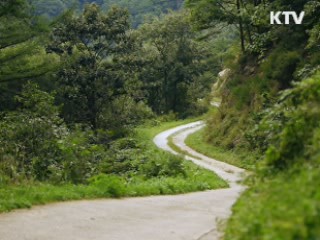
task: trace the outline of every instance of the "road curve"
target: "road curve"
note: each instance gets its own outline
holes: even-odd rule
[[[35,207],[30,210],[19,210],[5,214],[0,214],[0,240],[7,240],[104,240],[196,240],[219,239],[219,234],[217,227],[217,219],[224,219],[229,216],[231,207],[243,189],[237,182],[241,169],[201,156],[202,161],[195,158],[185,157],[197,164],[212,170],[225,179],[230,183],[231,188],[173,196],[163,196],[123,199],[118,200],[114,199],[87,201],[79,201],[51,204],[44,206]],[[199,154],[184,146],[184,140],[187,135],[203,126],[203,122],[198,122],[171,129],[160,134],[153,140],[161,148],[176,154],[167,144],[167,137],[173,134],[178,133],[174,138],[174,143],[186,150],[191,152],[194,157],[201,158]]]
[[[245,170],[206,156],[197,152],[185,144],[186,138],[191,134],[199,130],[205,126],[205,124],[202,120],[184,125],[162,132],[155,137],[153,141],[158,147],[173,154],[177,155],[181,154],[171,148],[168,144],[168,138],[171,137],[174,144],[182,150],[186,154],[184,158],[191,161],[197,165],[212,171],[228,182],[230,187],[228,189],[220,190],[215,190],[208,192],[211,197],[215,197],[216,201],[211,203],[217,208],[210,213],[216,217],[216,221],[212,224],[212,230],[205,234],[198,240],[207,240],[205,239],[217,240],[221,238],[221,233],[217,230],[219,222],[218,220],[224,220],[228,218],[231,213],[230,209],[245,187],[239,183],[244,178]]]
[[[189,160],[198,165],[214,172],[229,183],[231,188],[236,187],[234,188],[243,187],[237,183],[242,179],[242,177],[245,171],[242,169],[226,163],[210,158],[204,155],[197,152],[186,145],[185,142],[186,138],[191,134],[199,130],[205,126],[204,121],[198,121],[167,130],[161,133],[156,136],[153,141],[159,148],[177,155],[179,154],[168,145],[168,138],[173,135],[173,143],[177,146],[184,152],[189,153],[185,157],[186,160]]]

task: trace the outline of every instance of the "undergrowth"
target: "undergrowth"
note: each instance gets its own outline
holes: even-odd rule
[[[161,124],[158,122],[152,124],[156,126],[145,125],[137,128],[135,133],[130,138],[115,142],[111,149],[112,161],[105,160],[105,164],[101,166],[101,174],[91,177],[85,184],[78,184],[64,183],[55,185],[51,183],[34,181],[11,184],[6,184],[2,182],[0,190],[0,212],[8,211],[19,208],[26,208],[36,205],[59,201],[102,198],[109,198],[130,197],[184,193],[228,187],[227,183],[211,172],[196,166],[192,163],[183,161],[181,157],[174,156],[156,148],[152,141],[153,137],[158,133],[166,129],[182,124],[194,121],[197,119],[188,119],[188,120],[169,122]]]

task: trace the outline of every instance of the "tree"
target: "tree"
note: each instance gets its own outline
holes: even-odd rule
[[[15,97],[19,107],[16,111],[12,111],[4,115],[0,122],[0,140],[1,144],[0,151],[0,172],[12,178],[25,177],[32,179],[45,180],[49,176],[49,165],[55,165],[61,160],[59,146],[58,142],[66,136],[68,132],[63,122],[59,117],[58,107],[54,105],[54,98],[51,94],[41,91],[36,84],[29,82],[23,88],[20,96]]]
[[[77,5],[77,1],[75,0],[29,0],[31,3],[34,9],[34,14],[45,18],[48,20],[51,20],[57,17],[67,11],[69,8],[78,6]]]
[[[291,32],[301,32],[300,36],[294,41],[290,40],[289,43],[297,43],[296,47],[300,44],[306,29],[310,29],[314,22],[319,20],[319,5],[316,1],[300,0],[292,2],[293,1],[279,0],[251,0],[247,1],[241,0],[234,0],[230,1],[226,0],[187,0],[186,4],[192,11],[192,18],[200,30],[201,29],[206,29],[215,27],[217,24],[222,23],[238,26],[242,52],[247,54],[258,55],[259,57],[263,57],[264,53],[273,44],[283,40],[283,42],[288,42],[287,36],[291,36]],[[296,25],[294,24],[286,26],[278,25],[270,25],[269,20],[270,11],[277,9],[287,9],[291,11],[300,12],[304,10],[308,11],[311,7],[314,12],[311,14],[306,14],[304,24],[300,25]],[[282,36],[279,32],[283,32]]]
[[[240,35],[241,48],[244,53],[245,49],[245,30],[244,17],[243,15],[245,7],[244,2],[241,0],[225,1],[227,0],[187,0],[186,4],[192,11],[192,19],[196,22],[199,29],[206,29],[215,27],[218,24],[222,22],[227,24],[236,25],[238,26]]]
[[[156,0],[104,0],[103,8],[108,9],[113,5],[116,5],[127,8],[131,14],[133,27],[136,28],[144,22],[147,16],[151,16],[153,17],[158,16],[163,13],[168,13],[169,10],[176,10],[180,9],[183,4],[183,0],[160,0],[162,1]]]
[[[67,15],[63,22],[59,23],[54,29],[52,33],[52,42],[47,50],[59,54],[64,65],[62,69],[58,72],[59,81],[61,85],[62,100],[64,103],[64,109],[63,114],[66,120],[70,123],[83,123],[90,124],[94,129],[98,129],[98,119],[103,110],[103,106],[111,102],[112,97],[121,93],[124,82],[123,75],[123,63],[120,59],[130,52],[134,46],[129,33],[130,25],[128,17],[129,15],[126,10],[114,7],[104,15],[96,4],[92,4],[86,6],[80,17],[73,14]]]
[[[43,32],[45,32],[45,27],[35,18],[30,15],[30,7],[26,1],[22,0],[5,0],[0,2],[0,78],[0,89],[3,93],[0,97],[0,110],[12,109],[14,106],[13,96],[17,94],[26,80],[33,79],[42,76],[51,71],[54,65],[54,62],[51,56],[45,54],[39,40]]]
[[[161,19],[156,19],[149,24],[145,24],[139,30],[143,45],[142,53],[147,62],[140,75],[146,86],[149,95],[148,98],[149,105],[158,113],[167,113],[171,111],[184,115],[190,110],[192,96],[188,95],[189,89],[195,84],[199,84],[199,78],[207,69],[204,59],[208,57],[208,52],[195,41],[195,34],[192,32],[187,13],[179,13],[177,14],[172,12]]]

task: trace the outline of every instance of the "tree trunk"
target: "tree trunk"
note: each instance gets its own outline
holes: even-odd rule
[[[244,33],[243,24],[242,17],[240,15],[241,11],[240,0],[236,0],[237,10],[238,11],[239,25],[240,32],[241,46],[242,52],[245,52],[245,46]]]
[[[252,45],[253,44],[251,30],[250,29],[250,25],[248,24],[246,24],[246,26],[248,37],[249,43]]]

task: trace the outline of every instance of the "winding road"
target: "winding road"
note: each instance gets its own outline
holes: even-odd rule
[[[173,135],[173,143],[192,156],[185,156],[186,159],[192,161],[196,164],[213,171],[222,178],[229,182],[230,188],[173,196],[161,196],[137,198],[84,201],[79,201],[51,204],[44,206],[35,207],[30,210],[19,210],[9,213],[0,215],[0,240],[7,240],[210,240],[217,240],[220,236],[218,229],[218,220],[226,219],[230,214],[231,207],[244,188],[237,183],[245,171],[233,166],[207,157],[186,146],[184,142],[187,136],[203,127],[204,123],[199,121],[174,128],[161,133],[154,138],[155,144],[160,148],[174,154],[178,154],[168,146],[168,137]]]

